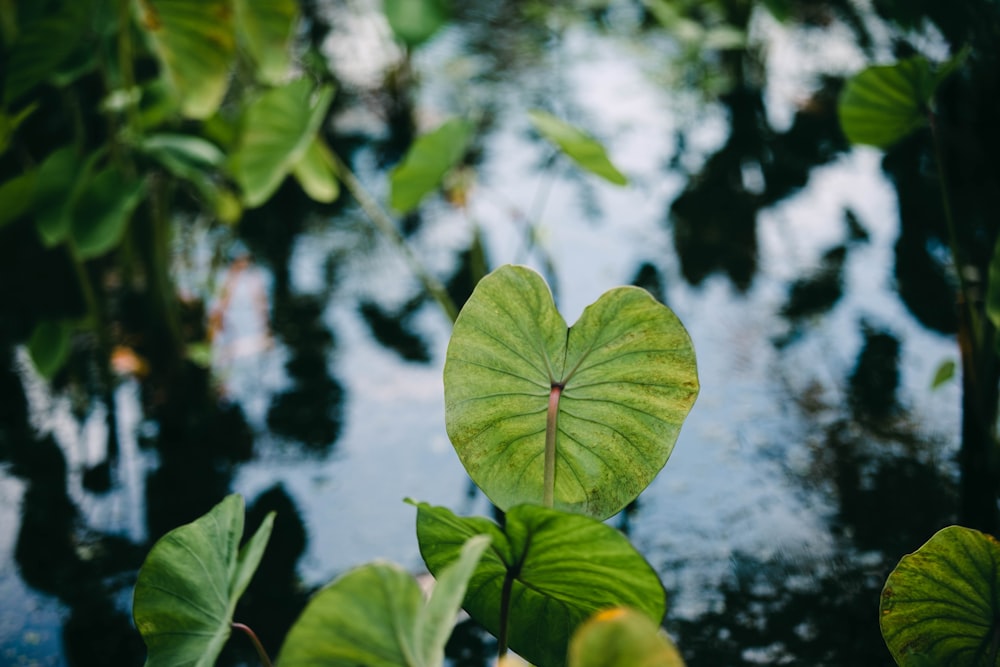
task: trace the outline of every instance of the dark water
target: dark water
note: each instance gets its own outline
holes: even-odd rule
[[[938,364],[956,357],[953,314],[934,233],[900,233],[906,206],[907,166],[922,159],[916,144],[886,160],[874,150],[848,148],[835,121],[840,79],[893,46],[884,28],[862,33],[839,4],[818,4],[782,25],[760,8],[728,17],[749,30],[751,49],[722,52],[700,49],[655,29],[636,3],[622,2],[589,14],[512,2],[461,11],[454,24],[413,56],[410,84],[388,85],[383,74],[399,60],[376,15],[329,5],[333,28],[327,49],[342,85],[329,136],[376,196],[385,201],[387,173],[418,127],[432,127],[453,114],[475,114],[482,126],[468,170],[476,177],[464,209],[435,198],[400,222],[415,252],[460,300],[467,295],[480,247],[491,266],[520,261],[544,272],[569,323],[606,289],[631,282],[646,287],[677,311],[694,339],[703,389],[667,466],[630,512],[614,519],[660,572],[671,597],[667,623],[690,665],[891,665],[877,629],[878,591],[895,561],[956,517],[959,386],[929,387]],[[379,236],[348,197],[319,210],[290,187],[231,231],[187,221],[179,223],[175,278],[190,307],[185,319],[193,331],[217,323],[211,370],[190,363],[165,386],[122,373],[114,392],[114,431],[84,348],[53,389],[35,378],[22,348],[7,347],[0,360],[0,665],[139,665],[145,652],[128,616],[135,571],[155,538],[206,511],[228,491],[246,495],[251,528],[272,508],[279,512],[271,547],[236,617],[256,629],[273,654],[312,589],[353,565],[384,557],[421,571],[408,496],[473,514],[490,512],[467,479],[444,433],[441,370],[450,324],[423,292],[396,248]],[[568,165],[533,135],[525,112],[547,108],[598,136],[633,184],[616,189]],[[490,642],[464,624],[449,649],[457,665],[485,665]],[[122,295],[122,322],[142,351],[145,322],[130,320],[129,295]],[[933,55],[947,52],[941,35],[929,30],[915,40]],[[246,660],[248,648],[233,640],[226,662]],[[116,434],[118,454],[108,465],[107,441]],[[4,238],[5,258],[18,239]]]

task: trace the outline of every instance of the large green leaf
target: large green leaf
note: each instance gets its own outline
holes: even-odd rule
[[[675,646],[659,627],[644,615],[625,608],[615,608],[598,613],[579,628],[572,638],[569,649],[569,667],[684,667],[684,662]]]
[[[22,27],[19,37],[12,47],[5,65],[4,76],[3,103],[8,106],[37,85],[44,82],[54,75],[57,69],[75,50],[86,33],[86,20],[93,8],[92,0],[66,0],[60,7]]]
[[[397,38],[411,48],[416,46],[426,41],[448,21],[448,14],[446,0],[383,0],[384,11],[390,26]]]
[[[38,170],[38,183],[36,193],[35,218],[36,228],[45,246],[51,247],[63,242],[70,233],[73,218],[72,212],[79,193],[90,178],[90,174],[97,158],[94,154],[86,161],[80,159],[72,145],[54,151],[43,161]]]
[[[146,667],[212,667],[229,636],[236,604],[248,585],[262,557],[273,526],[274,514],[269,514],[252,538],[240,549],[244,520],[243,499],[233,493],[205,515],[191,523],[173,530],[156,542],[139,572],[133,598],[133,613],[136,626],[144,639],[148,650]]]
[[[955,70],[965,57],[964,51],[939,67],[935,67],[923,56],[915,56],[891,65],[871,66],[849,79],[840,96],[838,112],[844,134],[850,142],[887,148],[927,122],[930,103],[940,83]]]
[[[298,79],[284,86],[267,91],[251,104],[245,114],[239,146],[233,162],[233,173],[243,192],[247,206],[254,207],[261,205],[272,195],[292,169],[300,162],[313,141],[329,107],[333,94],[332,86],[324,86],[315,91],[309,79]]]
[[[543,502],[546,486],[547,427],[553,426],[554,506],[604,519],[634,500],[664,466],[699,389],[694,352],[688,333],[673,312],[638,287],[620,287],[603,294],[568,331],[542,278],[530,268],[506,265],[483,278],[455,322],[444,369],[447,432],[471,478],[502,510],[523,502]]]
[[[544,111],[535,110],[529,112],[529,116],[535,127],[542,136],[554,144],[582,168],[616,185],[626,185],[629,181],[615,166],[608,157],[604,147],[595,139],[576,127]]]
[[[509,604],[509,647],[539,667],[564,666],[568,644],[575,629],[595,612],[611,607],[626,606],[639,610],[655,622],[661,621],[666,609],[665,592],[655,571],[620,532],[592,518],[531,505],[519,505],[507,511],[504,529],[484,518],[459,518],[448,509],[418,503],[417,534],[421,552],[429,570],[435,574],[457,559],[462,544],[472,535],[489,534],[492,542],[470,581],[464,604],[465,609],[491,632],[499,635],[505,589]]]
[[[451,119],[433,131],[421,136],[414,142],[401,162],[392,172],[390,177],[391,189],[390,201],[393,208],[403,213],[407,212],[416,207],[425,196],[435,190],[441,183],[443,178],[463,157],[473,132],[473,124],[461,119]]]
[[[993,537],[972,529],[952,525],[941,530],[915,552],[903,557],[888,578],[882,592],[880,608],[880,623],[883,636],[896,662],[902,667],[925,665],[953,665],[965,667],[995,667],[1000,664],[1000,623],[1000,599],[996,596],[1000,586],[1000,543]]]
[[[77,199],[70,228],[70,237],[81,259],[90,259],[105,254],[120,243],[132,214],[145,195],[145,185],[143,181],[131,179],[116,167],[112,166],[99,171],[87,184]]]
[[[441,570],[429,600],[425,603],[419,585],[410,574],[393,564],[379,563],[364,565],[343,575],[316,595],[290,630],[278,659],[278,667],[358,667],[439,667],[443,664],[444,648],[452,629],[470,578],[490,542],[487,536],[474,536],[464,542],[455,563]]]
[[[55,321],[45,320],[37,324],[30,337],[27,345],[30,356],[37,370],[43,377],[51,379],[64,364],[69,355],[71,343],[72,325],[64,321]]]
[[[188,117],[203,119],[213,114],[219,107],[226,91],[235,54],[235,35],[232,0],[138,0],[142,11],[140,23],[150,35],[153,46],[168,79],[181,100],[181,112]]]
[[[297,0],[234,0],[239,39],[246,48],[257,67],[258,78],[265,83],[275,85],[284,81],[288,74],[291,63],[291,44],[298,12]]]
[[[336,162],[330,149],[318,135],[310,144],[307,150],[299,162],[293,167],[293,173],[303,189],[313,200],[324,203],[333,202],[339,195],[339,186],[336,176]]]

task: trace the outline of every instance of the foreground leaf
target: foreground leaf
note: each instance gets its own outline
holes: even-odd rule
[[[447,432],[471,478],[501,510],[526,502],[542,503],[545,484],[543,463],[550,412],[555,419],[554,506],[603,519],[613,515],[638,496],[665,464],[699,390],[694,351],[688,334],[676,316],[642,289],[624,286],[603,294],[568,331],[542,278],[529,268],[507,265],[482,279],[457,319],[448,349],[444,371]]]
[[[288,74],[291,63],[291,44],[298,12],[297,0],[234,0],[238,36],[246,48],[257,67],[258,77],[262,82],[272,85],[282,83]]]
[[[615,608],[598,613],[579,628],[572,638],[569,649],[569,667],[684,667],[684,662],[677,649],[661,629],[644,615],[625,608]]]
[[[419,585],[411,575],[394,564],[378,563],[365,565],[346,573],[316,595],[290,630],[278,659],[279,667],[315,666],[334,667],[440,667],[444,659],[444,647],[450,635],[470,578],[489,543],[489,537],[473,536],[461,545],[460,554],[454,564],[441,570],[429,600],[425,603]]]
[[[529,116],[535,127],[542,136],[554,144],[582,168],[616,185],[626,185],[629,181],[614,165],[608,157],[604,147],[595,139],[576,127],[565,122],[546,112],[537,110],[529,112]]]
[[[317,136],[310,144],[302,158],[293,169],[293,173],[305,192],[315,201],[323,203],[330,203],[336,200],[339,195],[339,186],[336,176],[336,164],[331,151],[324,141]]]
[[[203,119],[213,114],[219,107],[228,86],[229,74],[235,54],[235,38],[232,0],[138,0],[141,11],[140,23],[150,36],[155,51],[170,83],[181,100],[181,113],[192,118]]]
[[[408,150],[402,161],[392,172],[390,177],[391,193],[390,200],[393,208],[402,213],[408,212],[417,206],[424,197],[439,187],[446,174],[461,160],[472,137],[473,127],[471,123],[460,119],[451,119],[433,131],[419,137]]]
[[[972,529],[951,526],[941,530],[915,552],[903,557],[888,578],[881,594],[880,623],[883,637],[897,663],[902,667],[925,665],[958,665],[972,667],[994,667],[999,664],[1000,632],[997,621],[1000,616],[1000,600],[996,597],[1000,583],[1000,544],[993,537]]]
[[[507,511],[504,529],[484,518],[459,518],[448,509],[418,503],[417,532],[421,553],[429,570],[435,574],[456,560],[462,544],[472,535],[488,534],[492,541],[470,582],[463,607],[495,636],[500,633],[504,590],[508,590],[510,607],[509,648],[540,667],[565,665],[568,642],[576,628],[594,613],[607,607],[626,606],[637,609],[658,624],[666,610],[665,592],[655,571],[620,532],[594,519],[531,505],[520,505]]]
[[[271,533],[274,515],[270,513],[242,549],[238,548],[243,531],[244,511],[242,498],[233,493],[201,518],[171,531],[156,542],[139,572],[133,599],[133,613],[136,626],[145,641],[148,651],[146,667],[212,667],[229,636],[235,608],[258,566]]]

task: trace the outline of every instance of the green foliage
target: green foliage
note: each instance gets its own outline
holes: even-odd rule
[[[324,203],[329,203],[335,201],[339,195],[339,186],[336,176],[336,162],[331,150],[321,138],[316,137],[310,144],[301,160],[293,167],[293,173],[302,188],[313,200]]]
[[[83,260],[99,257],[118,245],[124,234],[132,214],[145,195],[145,182],[128,177],[118,167],[112,166],[100,171],[89,181],[77,200],[70,227],[70,236],[75,249]]]
[[[615,608],[598,613],[579,628],[570,643],[568,667],[684,667],[684,662],[675,646],[660,628],[643,614],[624,608]]]
[[[626,185],[629,181],[615,166],[608,157],[605,148],[596,140],[578,128],[543,111],[536,110],[529,112],[529,116],[537,131],[547,140],[556,146],[582,168],[616,185]]]
[[[208,513],[191,523],[173,530],[157,541],[140,570],[134,593],[133,612],[136,627],[142,635],[148,650],[147,667],[178,667],[184,665],[207,667],[213,665],[229,635],[236,603],[247,587],[261,559],[272,529],[274,515],[269,514],[256,532],[241,549],[239,543],[243,533],[244,511],[242,498],[235,494],[227,497]]]
[[[280,667],[303,667],[313,665],[332,667],[439,667],[443,664],[444,648],[453,626],[470,578],[490,542],[486,536],[473,536],[460,546],[460,555],[454,563],[440,572],[429,600],[425,603],[419,585],[410,574],[393,564],[379,563],[364,565],[341,576],[315,596],[290,631],[278,659]]]
[[[472,137],[473,127],[471,123],[461,119],[450,119],[433,131],[418,138],[409,149],[401,162],[392,172],[390,178],[391,192],[390,201],[393,208],[403,214],[415,208],[425,196],[437,189],[448,172],[461,160]]]
[[[27,347],[33,363],[40,374],[46,378],[51,378],[62,367],[69,355],[72,330],[71,324],[66,322],[46,320],[37,324],[29,339]]]
[[[296,0],[234,0],[238,41],[249,53],[256,66],[259,79],[268,85],[277,85],[283,82],[287,76],[291,63],[291,54],[290,49],[298,14],[298,6]]]
[[[34,198],[38,176],[36,171],[28,171],[0,184],[0,228],[12,222],[28,211]]]
[[[473,535],[488,534],[492,544],[472,577],[463,607],[493,634],[506,634],[505,625],[509,624],[509,644],[512,649],[539,667],[565,665],[568,642],[578,626],[597,611],[610,607],[628,606],[639,610],[658,623],[665,613],[665,592],[655,571],[618,531],[592,518],[533,505],[519,505],[508,510],[503,529],[483,517],[459,518],[448,509],[420,503],[418,507],[417,535],[422,555],[430,571],[435,574],[454,561],[462,544]],[[503,613],[509,607],[509,620]]]
[[[549,290],[539,275],[526,267],[504,266],[482,279],[456,321],[444,369],[447,432],[470,476],[502,510],[524,502],[542,502],[546,483],[542,460],[554,446],[554,506],[603,519],[611,516],[637,497],[667,461],[684,420],[699,392],[693,347],[686,331],[674,314],[640,288],[624,287],[605,292],[569,329],[555,307]]]
[[[956,364],[954,360],[949,359],[942,362],[937,369],[931,384],[931,389],[937,389],[949,381],[954,377],[956,370]]]
[[[985,302],[986,313],[990,320],[997,329],[1000,330],[1000,236],[998,236],[989,267],[988,279]]]
[[[398,39],[410,48],[418,46],[432,37],[448,21],[448,12],[446,0],[383,0],[383,6],[386,17],[393,32]]]
[[[993,667],[1000,663],[997,619],[1000,615],[1000,600],[996,597],[1000,583],[1000,543],[993,537],[972,529],[950,526],[940,531],[914,553],[904,556],[888,578],[882,592],[880,608],[880,621],[883,637],[897,663],[902,667],[925,665],[960,665],[972,667]]]

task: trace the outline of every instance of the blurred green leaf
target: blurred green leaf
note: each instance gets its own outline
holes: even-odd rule
[[[239,549],[244,524],[243,498],[234,494],[227,497],[209,512],[193,522],[172,530],[155,543],[139,572],[133,599],[133,614],[136,626],[145,641],[148,651],[146,667],[212,667],[230,634],[233,612],[259,564],[272,530],[274,514],[268,514],[256,533]]]
[[[51,153],[40,165],[35,207],[35,224],[40,238],[47,247],[52,247],[66,240],[70,234],[74,217],[75,207],[80,194],[90,181],[94,167],[103,154],[102,150],[96,151],[83,160],[72,146],[66,146]]]
[[[103,255],[118,245],[124,234],[132,214],[145,195],[145,185],[143,181],[128,179],[117,167],[108,167],[95,175],[81,192],[74,208],[70,231],[70,237],[81,258],[85,260]]]
[[[403,214],[415,208],[425,196],[439,187],[446,174],[463,158],[474,129],[471,123],[461,119],[450,119],[433,131],[419,137],[414,141],[401,162],[390,174],[391,193],[390,198],[391,206]]]
[[[450,635],[470,578],[489,543],[488,536],[472,536],[460,546],[460,554],[453,564],[441,569],[429,599],[426,604],[419,585],[410,574],[394,564],[382,563],[367,564],[350,571],[316,594],[289,632],[278,659],[280,667],[355,667],[362,665],[373,667],[442,667],[444,659],[444,647]]]
[[[665,591],[655,571],[620,532],[595,519],[532,505],[519,505],[507,511],[504,529],[481,517],[461,518],[445,508],[418,502],[417,532],[421,554],[430,572],[436,574],[456,560],[465,541],[475,535],[490,535],[491,543],[470,581],[463,607],[495,636],[501,631],[501,607],[509,602],[509,648],[540,667],[551,667],[565,665],[568,644],[573,632],[592,614],[608,607],[627,606],[640,611],[658,624],[666,609]]]
[[[587,620],[574,634],[569,646],[568,667],[684,667],[683,659],[675,646],[658,625],[654,623],[645,615],[629,609],[619,607],[602,611]]]
[[[34,102],[12,115],[0,112],[0,156],[2,156],[9,146],[11,139],[18,128],[38,107],[38,102]]]
[[[288,174],[303,158],[316,136],[332,100],[333,90],[331,86],[323,86],[315,90],[309,79],[299,79],[279,88],[269,90],[247,107],[237,151],[233,158],[232,169],[235,179],[242,189],[245,203],[250,208],[262,205],[277,189]]]
[[[0,228],[12,222],[30,210],[34,201],[37,188],[38,175],[36,171],[32,170],[14,177],[0,184]]]
[[[39,373],[47,379],[51,379],[62,367],[69,355],[73,324],[63,321],[44,320],[36,325],[30,337],[27,345],[30,357]]]
[[[140,147],[145,152],[168,162],[178,161],[199,167],[218,167],[222,165],[225,159],[224,153],[214,144],[198,136],[182,134],[158,133],[144,137]]]
[[[38,85],[46,81],[55,74],[58,67],[72,55],[86,33],[85,26],[93,5],[92,0],[67,0],[56,9],[36,20],[28,22],[20,28],[18,39],[12,46],[5,64],[4,77],[3,106],[9,106]]]
[[[994,248],[988,272],[988,281],[985,302],[985,307],[987,315],[995,327],[1000,331],[1000,236],[998,238]]]
[[[915,552],[903,557],[887,579],[881,595],[880,626],[887,646],[900,667],[912,667],[928,665],[959,665],[971,667],[994,667],[999,664],[997,619],[1000,615],[1000,600],[996,597],[1000,584],[1000,543],[991,536],[972,529],[952,525],[941,530]]]
[[[416,47],[429,39],[447,22],[449,15],[446,0],[383,0],[383,6],[386,17],[393,32],[397,38],[409,47]]]
[[[603,146],[596,140],[579,129],[542,110],[529,111],[529,116],[537,131],[546,139],[555,145],[582,168],[616,185],[626,185],[629,181],[611,162]]]
[[[936,370],[931,386],[932,389],[937,389],[953,378],[956,370],[956,364],[954,360],[949,359],[942,362]]]
[[[336,163],[330,150],[322,139],[317,136],[310,144],[306,152],[293,169],[293,173],[305,192],[315,201],[323,203],[329,203],[335,201],[339,195],[339,185],[336,174]]]
[[[270,85],[276,85],[284,82],[288,75],[291,63],[291,44],[298,15],[298,8],[296,0],[234,0],[238,40],[244,45],[257,67],[258,78],[263,82]]]
[[[218,109],[227,88],[235,54],[235,35],[232,0],[137,0],[141,9],[140,24],[147,32],[168,80],[180,98],[181,112],[186,116],[199,119],[207,118]]]

